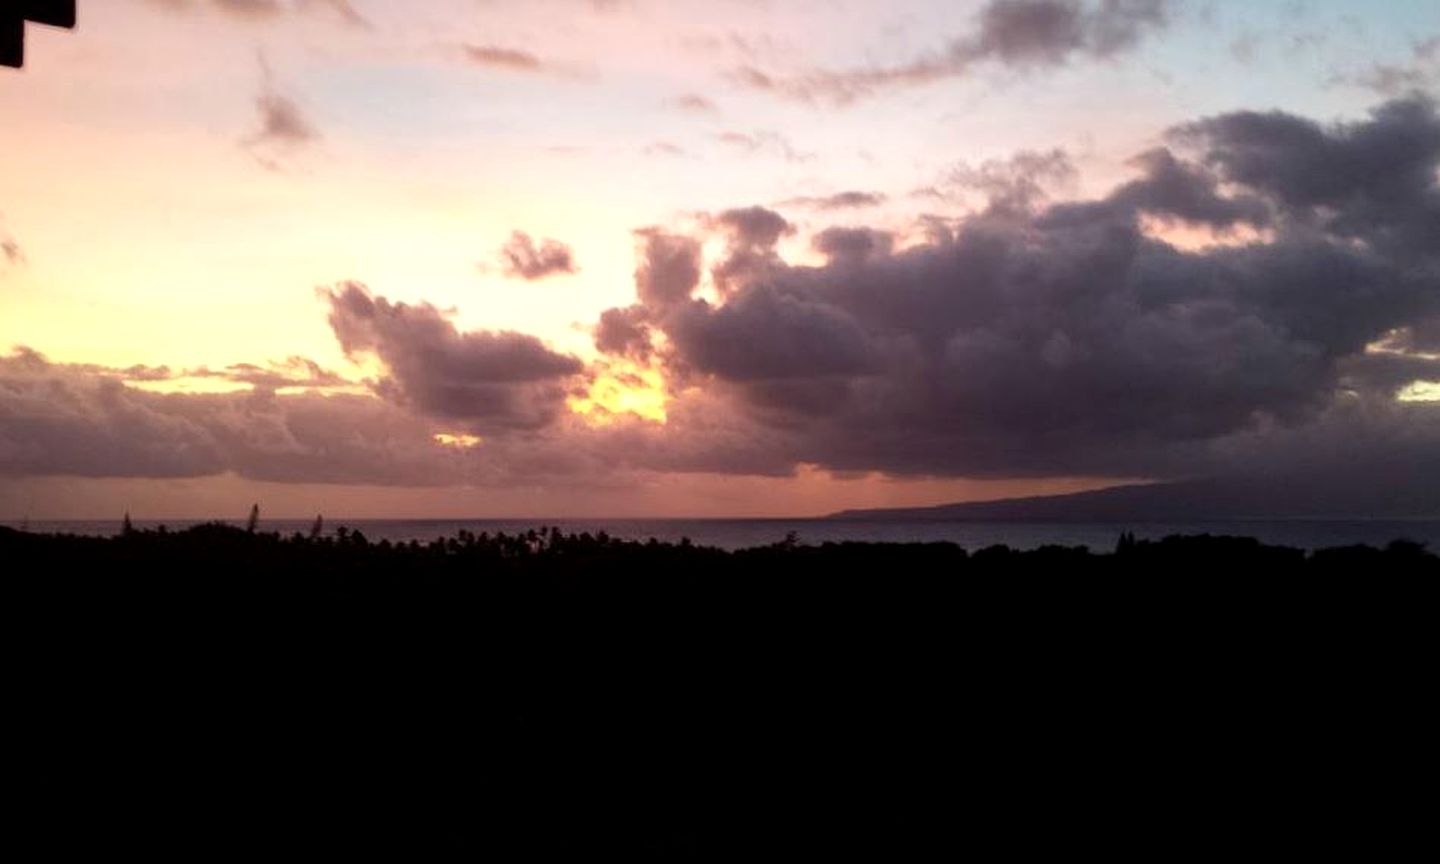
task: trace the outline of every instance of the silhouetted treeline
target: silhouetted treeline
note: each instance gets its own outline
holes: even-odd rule
[[[174,532],[133,530],[112,539],[0,532],[6,611],[16,659],[10,692],[24,805],[16,816],[56,851],[374,853],[523,860],[602,854],[645,860],[809,859],[841,853],[871,860],[932,860],[1004,843],[1010,858],[1065,849],[1151,857],[1171,851],[1228,852],[1245,832],[1324,832],[1327,849],[1384,854],[1389,835],[1368,831],[1372,818],[1422,801],[1386,797],[1392,766],[1419,764],[1421,731],[1433,729],[1430,663],[1439,559],[1414,543],[1305,552],[1226,537],[1123,538],[1111,555],[1064,548],[964,550],[952,544],[782,543],[737,552],[546,530],[508,536],[467,534],[426,544],[371,543],[359,532],[287,537],[214,525]]]

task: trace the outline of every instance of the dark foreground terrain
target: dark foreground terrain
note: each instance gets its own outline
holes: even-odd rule
[[[12,843],[57,859],[98,852],[193,858],[371,853],[417,860],[553,860],[610,853],[631,860],[940,860],[966,856],[1021,860],[1058,852],[1132,858],[1293,854],[1301,849],[1395,858],[1434,817],[1437,558],[1414,544],[1305,553],[1234,538],[1193,537],[1121,544],[1111,556],[1066,549],[965,551],[950,544],[775,546],[736,552],[548,532],[517,537],[462,536],[427,546],[372,544],[356,533],[315,541],[212,526],[99,539],[0,532],[5,603]]]

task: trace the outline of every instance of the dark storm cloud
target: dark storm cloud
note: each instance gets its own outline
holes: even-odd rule
[[[816,70],[793,76],[770,74],[750,64],[734,71],[731,77],[742,85],[805,101],[823,100],[843,104],[884,91],[965,75],[986,64],[1015,69],[1027,69],[1062,66],[1074,58],[1108,59],[1134,48],[1148,32],[1164,27],[1169,21],[1169,0],[993,0],[979,12],[970,33],[953,39],[942,52],[926,55],[903,65],[842,70]]]
[[[1176,132],[1197,158],[1156,150],[1135,161],[1141,177],[1099,200],[1023,208],[991,206],[932,243],[889,253],[879,232],[834,228],[814,241],[831,259],[824,267],[789,267],[773,251],[788,223],[764,208],[730,211],[710,220],[731,236],[724,260],[711,271],[724,302],[680,298],[663,307],[643,302],[649,318],[630,323],[666,336],[661,360],[692,385],[705,380],[758,426],[772,430],[789,458],[837,469],[951,474],[1182,473],[1198,469],[1217,445],[1268,425],[1296,429],[1330,414],[1333,403],[1356,384],[1387,396],[1410,374],[1428,374],[1428,360],[1369,357],[1366,346],[1432,320],[1440,308],[1440,252],[1436,170],[1440,163],[1440,126],[1433,103],[1417,99],[1385,104],[1362,122],[1327,127],[1288,115],[1229,114],[1192,124]],[[1145,234],[1139,216],[1156,215],[1219,229],[1245,225],[1272,233],[1270,238],[1187,251]],[[1001,199],[1013,197],[1014,182],[994,187]]]
[[[387,374],[373,385],[378,395],[427,416],[449,419],[486,434],[543,427],[555,420],[584,366],[576,358],[551,351],[533,336],[507,331],[460,331],[438,310],[429,304],[407,305],[376,297],[358,283],[345,283],[319,293],[330,305],[329,322],[346,355],[372,353],[384,364]]]
[[[1440,191],[1436,187],[1435,171],[1440,159],[1440,122],[1433,100],[1419,96],[1385,103],[1365,122],[1327,126],[1283,112],[1237,112],[1188,125],[1177,131],[1175,138],[1196,143],[1205,150],[1205,160],[1218,171],[1223,180],[1249,188],[1283,210],[1291,221],[1312,226],[1328,233],[1384,246],[1387,252],[1422,254],[1440,248]]]
[[[894,244],[894,237],[891,233],[865,228],[830,227],[814,236],[812,243],[815,249],[825,255],[833,265],[848,262],[857,263],[873,256],[885,257],[889,255]]]
[[[538,247],[527,233],[516,231],[498,253],[503,271],[508,276],[533,281],[559,274],[571,274],[577,271],[573,253],[570,247],[554,239],[544,239]]]
[[[537,56],[527,51],[491,45],[464,44],[460,47],[466,59],[474,65],[511,71],[526,72],[540,72],[546,68],[546,64]]]
[[[796,294],[772,290],[762,284],[750,288],[719,307],[713,307],[701,299],[673,311],[665,322],[667,335],[690,367],[735,382],[854,375],[872,370],[875,354],[865,329],[839,308]]]
[[[1225,197],[1220,193],[1218,179],[1202,167],[1183,162],[1167,149],[1158,148],[1137,156],[1133,163],[1143,171],[1144,177],[1126,184],[1111,194],[1109,201],[1145,213],[1220,228],[1227,228],[1243,222],[1255,226],[1265,226],[1270,216],[1264,201],[1254,196]]]
[[[783,207],[801,207],[823,211],[830,211],[846,209],[857,209],[878,206],[886,202],[887,196],[882,193],[851,190],[823,196],[801,196],[787,199],[778,204]]]

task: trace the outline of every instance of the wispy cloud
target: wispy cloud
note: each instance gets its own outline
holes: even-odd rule
[[[527,51],[490,45],[481,45],[466,43],[460,47],[468,62],[479,66],[519,72],[540,72],[546,70],[547,64],[534,54]]]
[[[644,154],[654,156],[664,156],[677,157],[686,155],[686,151],[681,147],[671,142],[665,141],[657,141],[647,145],[644,149]]]
[[[1408,92],[1440,87],[1440,35],[1436,35],[1415,45],[1410,58],[1406,62],[1389,64],[1377,63],[1355,78],[1354,82],[1384,95],[1395,96]]]
[[[915,86],[964,75],[985,64],[1014,68],[1041,68],[1062,66],[1075,57],[1110,58],[1133,48],[1148,33],[1169,23],[1169,0],[1100,0],[1086,3],[1079,0],[992,0],[979,14],[972,32],[952,40],[943,51],[922,56],[903,64],[835,70],[816,69],[794,74],[770,73],[751,63],[732,69],[730,78],[743,86],[806,102],[825,101],[843,105],[887,90]]]
[[[823,211],[864,208],[878,206],[886,202],[887,196],[882,193],[852,190],[821,196],[798,196],[779,202],[777,206],[808,208]]]
[[[716,133],[714,139],[720,143],[749,155],[766,154],[779,156],[790,162],[807,162],[813,160],[816,156],[815,152],[799,150],[784,136],[777,132],[765,130],[748,133],[731,130]]]
[[[11,265],[18,265],[24,263],[25,257],[23,251],[16,240],[6,235],[0,234],[0,255],[3,255],[5,261]]]
[[[278,0],[145,0],[151,5],[173,12],[188,12],[204,5],[208,5],[237,19],[256,22],[275,20],[290,11],[306,12],[323,11],[331,13],[344,23],[354,27],[369,28],[370,21],[359,12],[349,0],[294,0],[288,6]]]
[[[261,90],[254,100],[257,113],[257,129],[241,140],[242,145],[264,167],[270,170],[281,170],[284,159],[320,139],[321,135],[294,100],[279,89],[272,70],[262,56],[260,63],[262,82]]]
[[[300,8],[305,9],[316,7],[326,9],[345,23],[353,27],[362,28],[368,28],[372,25],[369,20],[357,10],[349,0],[299,0]]]
[[[666,102],[667,106],[683,112],[697,114],[715,114],[718,110],[717,106],[710,98],[694,93],[686,93],[674,97]]]

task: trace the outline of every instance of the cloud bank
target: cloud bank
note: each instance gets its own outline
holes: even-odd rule
[[[1432,100],[1413,96],[1384,103],[1358,121],[1326,124],[1282,112],[1235,112],[1184,123],[1132,163],[1133,177],[1097,199],[1054,201],[1026,190],[1050,186],[1057,160],[1025,157],[977,174],[988,204],[907,247],[889,233],[865,225],[832,225],[808,238],[826,260],[815,267],[790,264],[778,248],[798,227],[761,205],[710,213],[690,232],[653,228],[636,231],[635,301],[603,312],[593,330],[601,360],[589,363],[514,331],[462,330],[434,305],[391,302],[353,281],[320,290],[331,327],[343,351],[382,370],[365,384],[371,395],[283,392],[275,375],[316,388],[331,378],[299,361],[284,369],[232,367],[225,373],[256,388],[239,394],[156,394],[136,387],[113,370],[49,363],[31,352],[0,359],[0,474],[191,477],[229,471],[248,477],[316,482],[428,483],[609,482],[639,472],[697,471],[784,476],[804,464],[840,472],[979,477],[1069,476],[1168,477],[1405,462],[1419,482],[1440,482],[1440,403],[1396,401],[1414,381],[1440,381],[1440,117]],[[619,412],[598,423],[567,406],[617,363],[660,376],[667,399],[664,424]],[[465,451],[435,443],[436,432],[473,434],[483,442]],[[1180,246],[1167,240],[1169,230],[1198,232],[1213,242]]]

